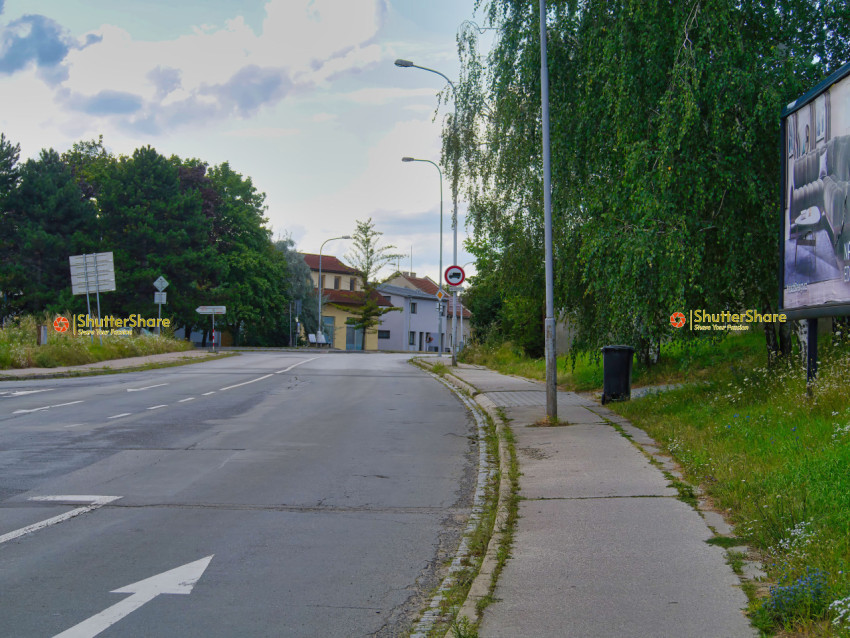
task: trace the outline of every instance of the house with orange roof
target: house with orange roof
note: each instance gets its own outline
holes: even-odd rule
[[[361,279],[357,271],[331,255],[321,255],[321,280],[319,282],[320,254],[301,253],[310,270],[314,286],[321,287],[323,298],[321,324],[325,339],[332,348],[351,350],[378,350],[378,331],[370,331],[356,330],[347,324],[347,319],[355,316],[352,311],[363,305],[367,293],[363,288]],[[371,297],[380,307],[390,307],[390,302],[383,296],[372,290]]]

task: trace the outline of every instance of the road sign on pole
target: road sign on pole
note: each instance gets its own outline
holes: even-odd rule
[[[452,265],[447,268],[445,272],[445,279],[447,283],[453,286],[459,286],[465,279],[465,273],[462,267],[456,265]]]

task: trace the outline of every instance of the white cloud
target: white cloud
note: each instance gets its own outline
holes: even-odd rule
[[[412,98],[433,97],[437,94],[433,89],[429,88],[408,89],[392,87],[393,88],[373,88],[361,89],[340,95],[342,98],[356,103],[370,105],[379,105],[386,104],[393,100]]]

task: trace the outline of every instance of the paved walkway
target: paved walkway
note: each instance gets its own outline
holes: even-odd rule
[[[450,372],[478,391],[475,398],[484,408],[501,408],[511,420],[521,472],[519,518],[513,548],[495,590],[496,601],[485,609],[480,626],[481,638],[614,637],[736,638],[756,636],[742,610],[748,604],[738,578],[726,563],[726,550],[705,542],[714,535],[708,524],[721,534],[731,532],[717,514],[704,516],[678,499],[661,470],[651,464],[646,454],[611,425],[615,423],[646,451],[658,453],[652,439],[607,408],[574,393],[558,392],[558,416],[570,425],[547,427],[533,426],[545,416],[545,388],[538,383],[463,364]]]
[[[190,351],[174,352],[110,360],[75,366],[63,366],[51,368],[16,368],[0,370],[0,380],[42,378],[47,378],[60,376],[81,375],[123,369],[140,367],[153,363],[165,363],[200,358],[210,357],[210,352],[206,350],[192,350]]]

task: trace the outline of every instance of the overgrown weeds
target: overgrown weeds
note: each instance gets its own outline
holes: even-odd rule
[[[98,337],[92,340],[89,336],[57,332],[53,327],[54,316],[23,316],[10,321],[0,328],[0,369],[39,367],[47,368],[78,365],[134,356],[140,356],[193,349],[192,344],[169,336],[142,335],[122,336],[104,335],[102,346]],[[37,345],[38,325],[48,325],[47,342],[43,345]]]

